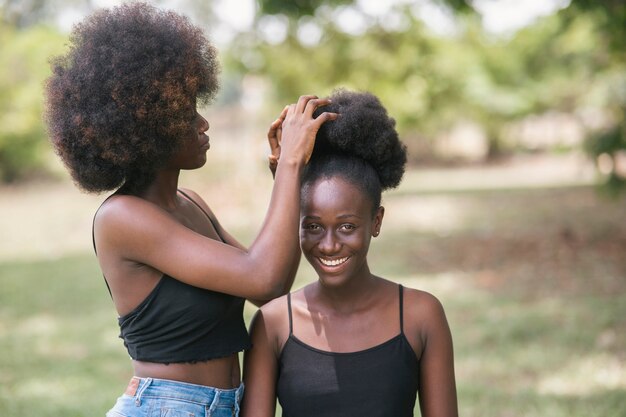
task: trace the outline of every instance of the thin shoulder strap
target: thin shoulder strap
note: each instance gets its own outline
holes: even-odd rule
[[[98,208],[94,214],[92,221],[92,241],[94,252],[97,258],[97,252],[95,240],[95,222],[96,216],[102,205]],[[103,273],[103,278],[111,298],[113,298],[112,293],[110,287],[106,278]],[[108,199],[110,196],[106,198]]]
[[[98,212],[96,212],[93,217],[92,222],[92,241],[94,252],[96,255],[97,257],[97,251],[95,241],[95,217],[97,213]]]
[[[208,213],[191,197],[186,193],[180,189],[176,190],[179,192],[200,209],[206,216],[210,221],[211,219]]]
[[[212,225],[221,241],[225,243],[224,239],[219,232],[218,229],[212,219],[199,203],[198,203],[186,193],[180,189],[178,189],[178,193],[179,191],[184,197],[190,201],[202,211],[208,219],[209,221]]]
[[[95,223],[96,217],[99,211],[102,207],[114,194],[111,194],[103,201],[95,212],[92,219],[92,241],[94,252],[97,257],[97,252],[95,240]]]
[[[289,335],[291,336],[293,333],[293,323],[292,318],[291,299],[291,293],[288,293],[287,296],[288,311],[289,327]]]
[[[400,283],[399,286],[399,305],[400,315],[399,313],[400,318],[400,322],[401,334],[404,334],[403,325],[403,287]]]

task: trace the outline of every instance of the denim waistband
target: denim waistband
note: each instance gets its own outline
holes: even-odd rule
[[[242,382],[238,388],[228,389],[222,389],[206,386],[170,380],[151,378],[145,378],[133,377],[129,383],[125,394],[134,397],[137,405],[141,403],[142,399],[154,398],[156,397],[181,400],[213,408],[219,405],[227,406],[232,405],[237,409],[243,395],[244,387]]]

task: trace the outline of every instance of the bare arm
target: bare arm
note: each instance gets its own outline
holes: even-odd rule
[[[200,205],[205,212],[210,216],[212,224],[214,225],[219,236],[229,245],[247,252],[248,249],[224,229],[215,215],[203,199],[198,194],[191,190],[187,189],[181,189],[187,194],[192,197],[195,202]],[[294,257],[293,264],[289,271],[285,276],[284,287],[279,295],[283,295],[289,292],[295,278],[302,252],[298,251],[297,255]],[[268,302],[270,299],[247,299],[256,306],[260,307]]]
[[[269,167],[272,174],[272,178],[276,179],[276,171],[281,150],[280,146],[282,139],[282,125],[285,119],[290,106],[286,106],[281,113],[278,118],[271,123],[267,135],[268,143],[270,148],[269,163]],[[292,257],[292,264],[285,276],[284,285],[280,294],[281,295],[287,294],[290,290],[293,284],[299,265],[301,256],[301,252],[298,250],[295,256]],[[249,301],[258,307],[260,307],[267,303],[270,300],[264,299],[263,300],[255,299],[257,300],[249,299]]]
[[[259,310],[253,318],[250,331],[253,348],[245,352],[243,378],[246,389],[242,404],[242,417],[275,417],[276,393],[275,389],[277,377],[278,364],[277,360],[278,356],[276,336],[272,330],[276,328],[275,324],[265,318],[262,310]]]
[[[293,259],[299,255],[298,237],[300,176],[304,165],[308,160],[312,151],[315,136],[321,124],[337,116],[325,112],[314,120],[313,111],[319,106],[326,104],[326,100],[303,95],[297,103],[289,107],[283,125],[282,156],[277,168],[275,182],[267,214],[261,230],[248,250],[241,247],[235,247],[210,239],[195,232],[182,225],[161,208],[140,198],[131,196],[114,196],[107,201],[98,213],[95,224],[96,243],[100,254],[117,253],[125,260],[147,265],[188,284],[251,299],[270,299],[283,293],[288,273],[293,267]]]
[[[425,323],[421,337],[423,345],[423,349],[420,361],[420,383],[419,400],[422,417],[458,417],[457,400],[454,370],[453,345],[451,334],[442,305],[435,297],[428,295],[425,310]]]
[[[269,163],[269,167],[274,179],[276,176],[276,171],[281,152],[282,132],[282,125],[288,112],[289,106],[286,106],[276,120],[271,124],[267,134],[268,143],[270,148]],[[299,249],[297,253],[292,259],[292,264],[287,275],[282,294],[285,294],[289,292],[293,284],[300,262],[301,256],[301,252]],[[255,305],[259,306],[263,305],[266,301],[251,300]]]

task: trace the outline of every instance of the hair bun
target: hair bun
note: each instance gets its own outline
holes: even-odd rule
[[[316,110],[315,116],[325,112],[333,112],[341,114],[336,120],[327,122],[322,125],[316,137],[316,142],[312,157],[335,153],[352,155],[361,158],[370,164],[378,175],[383,189],[394,188],[398,186],[404,173],[406,161],[406,147],[400,140],[395,127],[395,120],[389,116],[378,98],[369,92],[353,92],[343,89],[339,89],[334,91],[330,97],[332,103]]]

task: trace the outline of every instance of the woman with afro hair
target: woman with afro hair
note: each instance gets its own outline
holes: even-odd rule
[[[332,96],[328,111],[339,113],[341,117],[320,127],[310,163],[305,169],[301,194],[300,243],[303,254],[319,276],[317,281],[265,305],[256,313],[251,326],[252,349],[246,352],[244,362],[244,381],[247,387],[241,414],[246,417],[274,417],[277,397],[285,417],[323,416],[328,417],[413,417],[417,393],[422,417],[454,417],[458,415],[454,372],[452,339],[442,305],[432,294],[396,284],[370,272],[367,256],[371,238],[380,234],[384,211],[381,202],[381,191],[398,185],[403,175],[406,158],[405,148],[395,131],[395,122],[374,95],[338,90]]]
[[[180,170],[201,168],[206,162],[209,123],[196,110],[197,103],[208,103],[218,90],[216,51],[201,31],[182,16],[142,3],[129,3],[119,7],[97,11],[75,27],[71,35],[69,52],[53,61],[53,74],[47,82],[47,121],[52,144],[80,188],[90,192],[112,192],[97,211],[93,226],[94,249],[119,317],[120,335],[132,360],[134,376],[108,416],[188,415],[237,416],[242,392],[238,354],[251,346],[243,318],[244,299],[256,300],[257,305],[289,291],[299,259],[298,220],[301,174],[311,154],[317,130],[321,124],[337,115],[325,112],[313,116],[314,111],[330,101],[303,95],[297,103],[286,107],[268,131],[272,154],[270,165],[276,177],[266,220],[252,245],[246,249],[224,230],[208,206],[195,192],[177,187]]]

